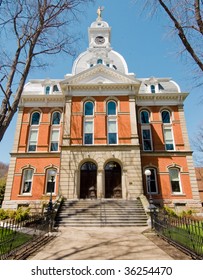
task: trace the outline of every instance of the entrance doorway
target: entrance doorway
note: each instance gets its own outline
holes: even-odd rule
[[[121,179],[121,168],[119,164],[117,162],[111,161],[105,167],[105,198],[122,198],[122,194]]]
[[[97,194],[96,177],[97,179],[97,169],[96,165],[92,162],[86,162],[81,166],[80,173],[80,198],[86,199],[87,198],[96,198]]]

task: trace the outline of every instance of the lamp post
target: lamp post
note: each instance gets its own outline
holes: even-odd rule
[[[148,168],[147,170],[146,168],[145,173],[147,185],[147,189],[149,194],[149,207],[151,222],[151,228],[155,227],[154,226],[153,221],[153,214],[156,208],[154,204],[153,205],[153,200],[151,190],[151,179],[150,181],[151,172]]]
[[[54,180],[56,175],[56,171],[52,170],[50,172],[51,180],[51,184],[50,197],[48,207],[48,211],[49,213],[52,212],[53,208],[52,195],[54,183]]]

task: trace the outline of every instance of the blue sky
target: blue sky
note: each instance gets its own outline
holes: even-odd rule
[[[111,44],[114,50],[120,53],[125,59],[128,65],[129,71],[135,73],[137,78],[156,77],[170,77],[178,83],[183,92],[190,92],[184,104],[186,121],[190,140],[193,138],[203,120],[203,102],[199,101],[203,99],[201,88],[192,87],[193,73],[177,53],[177,46],[178,40],[173,37],[167,36],[168,32],[167,25],[166,16],[155,17],[151,19],[140,13],[139,5],[135,5],[133,0],[117,1],[119,0],[99,0],[94,4],[88,5],[84,14],[81,13],[80,22],[76,28],[81,38],[80,43],[77,50],[78,54],[83,51],[88,47],[88,28],[97,16],[96,11],[99,6],[104,6],[103,19],[108,22],[112,29],[111,40]],[[29,79],[46,78],[54,78],[63,79],[64,75],[71,72],[73,62],[75,58],[70,57],[66,55],[56,56],[50,56],[50,61],[51,65],[45,70],[40,70],[30,73]],[[0,144],[0,160],[8,164],[10,159],[9,154],[12,148],[15,131],[16,119],[16,115]],[[138,1],[141,3],[144,1]]]

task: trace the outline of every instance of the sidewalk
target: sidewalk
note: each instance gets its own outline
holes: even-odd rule
[[[34,255],[29,257],[29,260],[157,260],[190,259],[190,258],[161,239],[160,239],[153,233],[151,233],[148,227],[130,227],[126,228],[118,227],[119,228],[101,227],[86,228],[78,227],[60,227],[58,236]]]

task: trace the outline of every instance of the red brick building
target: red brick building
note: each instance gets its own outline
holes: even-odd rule
[[[72,73],[66,75],[64,79],[58,80],[41,79],[37,80],[32,80],[26,84],[19,106],[18,118],[13,149],[11,153],[11,159],[5,197],[3,204],[3,208],[15,208],[23,204],[39,204],[44,200],[49,199],[52,184],[54,181],[53,199],[61,195],[68,199],[88,199],[93,188],[96,198],[117,199],[135,199],[143,195],[147,197],[152,194],[154,202],[158,205],[167,205],[171,207],[183,207],[200,209],[201,205],[193,164],[192,155],[188,139],[184,115],[183,103],[188,94],[181,91],[178,85],[169,78],[150,77],[146,78],[136,78],[134,74],[128,72],[128,67],[124,58],[111,48],[111,27],[99,17],[88,29],[89,41],[89,48],[78,56],[72,67]],[[150,187],[146,187],[145,169],[151,169]]]

